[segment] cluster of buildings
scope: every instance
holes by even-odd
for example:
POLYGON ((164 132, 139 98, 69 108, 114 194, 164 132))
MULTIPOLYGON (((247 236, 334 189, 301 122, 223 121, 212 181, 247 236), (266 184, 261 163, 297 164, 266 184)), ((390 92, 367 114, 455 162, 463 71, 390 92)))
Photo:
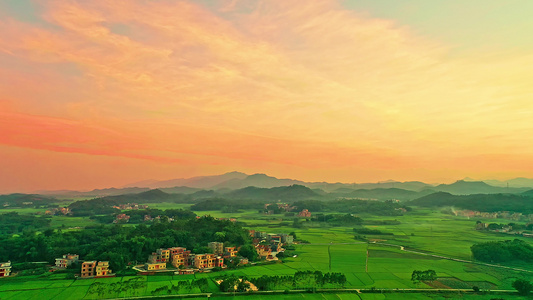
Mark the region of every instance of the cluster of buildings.
MULTIPOLYGON (((146 222, 150 222, 155 220, 159 220, 163 217, 159 216, 159 215, 153 218, 152 219, 151 215, 144 215, 144 217, 143 221, 146 222)), ((170 222, 172 222, 176 219, 169 217, 167 217, 167 220, 170 222)))
POLYGON ((177 274, 192 274, 196 272, 203 272, 217 267, 221 268, 225 268, 224 259, 231 260, 232 258, 237 257, 238 249, 237 247, 224 247, 224 244, 220 242, 211 242, 207 244, 212 253, 195 254, 183 247, 174 247, 165 249, 161 248, 149 255, 147 263, 145 263, 142 269, 138 268, 136 269, 143 274, 151 274, 157 271, 167 270, 167 264, 171 264, 173 268, 178 269, 177 274))
MULTIPOLYGON (((109 268, 109 262, 105 261, 86 261, 81 263, 81 278, 92 278, 107 277, 111 277, 115 276, 109 268)), ((69 253, 64 255, 60 258, 56 258, 55 263, 55 267, 53 270, 65 269, 71 265, 79 262, 79 255, 69 253)))
POLYGON ((134 203, 126 203, 128 204, 124 204, 112 206, 113 208, 123 210, 132 210, 147 209, 148 207, 148 205, 141 205, 134 203))
POLYGON ((112 273, 111 269, 109 269, 109 262, 105 261, 86 261, 82 263, 81 270, 81 278, 90 278, 109 277, 113 277, 115 274, 112 273))
POLYGON ((494 223, 491 224, 478 221, 475 226, 476 231, 477 230, 484 230, 494 232, 504 233, 512 235, 520 235, 526 237, 533 237, 533 233, 531 231, 525 230, 524 231, 524 226, 516 226, 511 223, 506 225, 499 225, 493 226, 496 224, 494 223))
POLYGON ((300 212, 299 212, 298 216, 300 217, 304 217, 307 218, 311 217, 311 212, 308 211, 308 209, 304 209, 300 212))
POLYGON ((522 213, 500 212, 484 212, 468 210, 453 210, 453 213, 457 216, 462 216, 470 218, 476 217, 477 218, 492 219, 496 219, 498 218, 516 221, 524 220, 522 221, 533 221, 533 214, 527 215, 523 215, 522 213))
POLYGON ((290 206, 289 204, 285 203, 268 203, 264 205, 264 208, 267 214, 271 214, 272 212, 272 211, 268 209, 272 206, 270 205, 277 205, 278 210, 288 212, 292 211, 297 208, 294 206, 290 206))
POLYGON ((261 259, 264 259, 268 261, 274 261, 279 259, 275 256, 280 252, 284 252, 286 250, 282 247, 285 245, 292 245, 294 242, 294 237, 289 234, 275 234, 263 232, 261 231, 249 230, 249 234, 253 239, 253 243, 256 251, 261 259))
POLYGON ((11 262, 9 261, 7 262, 0 262, 0 277, 6 277, 10 276, 11 270, 11 262))
POLYGON ((113 223, 125 223, 129 222, 130 216, 122 213, 123 214, 117 214, 113 223))
POLYGON ((64 269, 73 264, 74 263, 78 263, 79 259, 79 255, 75 254, 71 254, 69 253, 64 255, 63 254, 62 258, 56 258, 55 261, 55 265, 56 269, 64 269))
POLYGON ((58 208, 54 208, 50 210, 46 210, 44 214, 47 215, 60 215, 58 214, 67 215, 71 213, 71 212, 70 208, 66 207, 60 207, 58 208))

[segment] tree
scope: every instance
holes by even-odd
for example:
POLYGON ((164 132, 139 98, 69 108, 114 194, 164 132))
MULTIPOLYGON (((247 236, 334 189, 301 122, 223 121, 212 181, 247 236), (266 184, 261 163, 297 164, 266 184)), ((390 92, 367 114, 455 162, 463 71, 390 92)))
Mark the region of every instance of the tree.
POLYGON ((526 280, 522 279, 517 279, 517 280, 513 282, 512 286, 517 290, 520 295, 528 295, 531 290, 533 290, 533 284, 530 282, 526 280))
POLYGON ((433 281, 437 279, 436 271, 430 269, 428 270, 422 271, 414 270, 412 273, 412 275, 411 280, 415 283, 417 283, 423 280, 426 281, 433 281))
POLYGON ((250 244, 245 244, 247 245, 243 245, 240 249, 238 253, 244 257, 249 259, 249 261, 253 261, 257 260, 258 256, 257 252, 254 247, 250 244))
POLYGON ((247 291, 250 287, 250 284, 243 278, 241 278, 237 285, 237 289, 236 287, 237 292, 243 292, 247 291))

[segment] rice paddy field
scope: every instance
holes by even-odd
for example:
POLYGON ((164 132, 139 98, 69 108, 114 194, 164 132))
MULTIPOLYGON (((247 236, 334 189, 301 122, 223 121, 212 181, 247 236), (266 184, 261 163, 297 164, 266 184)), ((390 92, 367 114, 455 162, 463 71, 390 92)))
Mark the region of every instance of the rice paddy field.
MULTIPOLYGON (((159 296, 154 291, 165 286, 172 287, 181 281, 205 278, 209 280, 209 292, 219 292, 214 279, 225 274, 233 274, 250 278, 265 275, 291 275, 300 270, 318 270, 324 272, 342 272, 348 280, 343 288, 356 289, 471 289, 475 285, 483 291, 498 290, 513 290, 511 283, 518 278, 533 280, 533 273, 523 272, 473 263, 456 261, 415 253, 410 251, 429 253, 458 259, 471 260, 470 246, 476 242, 510 239, 515 237, 474 230, 476 220, 444 214, 437 211, 419 210, 415 213, 394 217, 361 216, 365 221, 396 220, 401 223, 397 225, 364 225, 368 228, 393 233, 389 235, 366 236, 367 241, 355 240, 353 227, 330 227, 323 224, 303 221, 304 225, 293 228, 292 218, 280 216, 266 216, 254 211, 246 211, 238 213, 196 212, 200 215, 209 214, 215 217, 234 217, 245 223, 247 228, 274 233, 296 233, 298 239, 309 242, 296 245, 290 256, 281 262, 260 264, 214 273, 200 273, 193 275, 170 275, 136 276, 142 284, 135 288, 126 288, 126 284, 133 276, 96 279, 64 279, 60 273, 46 278, 26 276, 0 279, 0 299, 84 299, 125 298, 143 296, 159 296), (430 283, 412 283, 411 278, 412 270, 429 270, 436 270, 438 279, 430 283)), ((297 293, 270 295, 246 295, 246 299, 433 299, 520 299, 515 295, 481 295, 458 293, 453 295, 428 293, 339 293, 297 293)), ((86 225, 89 220, 63 217, 67 219, 56 219, 53 224, 86 225)), ((241 299, 245 296, 222 296, 212 295, 209 299, 241 299)), ((202 292, 197 288, 180 290, 179 294, 193 294, 202 292)), ((520 264, 519 268, 533 270, 532 265, 520 264)), ((206 299, 205 295, 194 299, 206 299)), ((507 222, 499 219, 498 223, 507 222)), ((532 239, 525 239, 531 244, 532 239)))

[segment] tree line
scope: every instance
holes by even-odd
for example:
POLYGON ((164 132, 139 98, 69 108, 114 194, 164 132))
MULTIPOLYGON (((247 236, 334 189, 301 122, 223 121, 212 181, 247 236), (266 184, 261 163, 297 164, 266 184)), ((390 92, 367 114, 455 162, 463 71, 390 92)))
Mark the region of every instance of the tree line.
POLYGON ((486 262, 497 262, 520 261, 530 262, 533 261, 533 247, 524 241, 517 239, 512 240, 494 241, 474 244, 471 248, 472 255, 475 259, 486 262))

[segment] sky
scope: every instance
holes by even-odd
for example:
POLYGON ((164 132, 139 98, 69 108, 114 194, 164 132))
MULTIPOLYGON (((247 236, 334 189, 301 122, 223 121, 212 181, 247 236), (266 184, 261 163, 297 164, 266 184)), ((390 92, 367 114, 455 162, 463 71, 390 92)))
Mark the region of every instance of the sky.
POLYGON ((146 179, 163 180, 238 171, 311 181, 346 182, 372 182, 392 179, 401 181, 452 182, 465 177, 502 180, 518 177, 533 177, 533 38, 532 1, 526 0, 414 0, 396 1, 374 0, 205 0, 199 1, 127 0, 0 0, 0 192, 24 192, 40 190, 74 189, 81 190, 120 186, 146 179))

